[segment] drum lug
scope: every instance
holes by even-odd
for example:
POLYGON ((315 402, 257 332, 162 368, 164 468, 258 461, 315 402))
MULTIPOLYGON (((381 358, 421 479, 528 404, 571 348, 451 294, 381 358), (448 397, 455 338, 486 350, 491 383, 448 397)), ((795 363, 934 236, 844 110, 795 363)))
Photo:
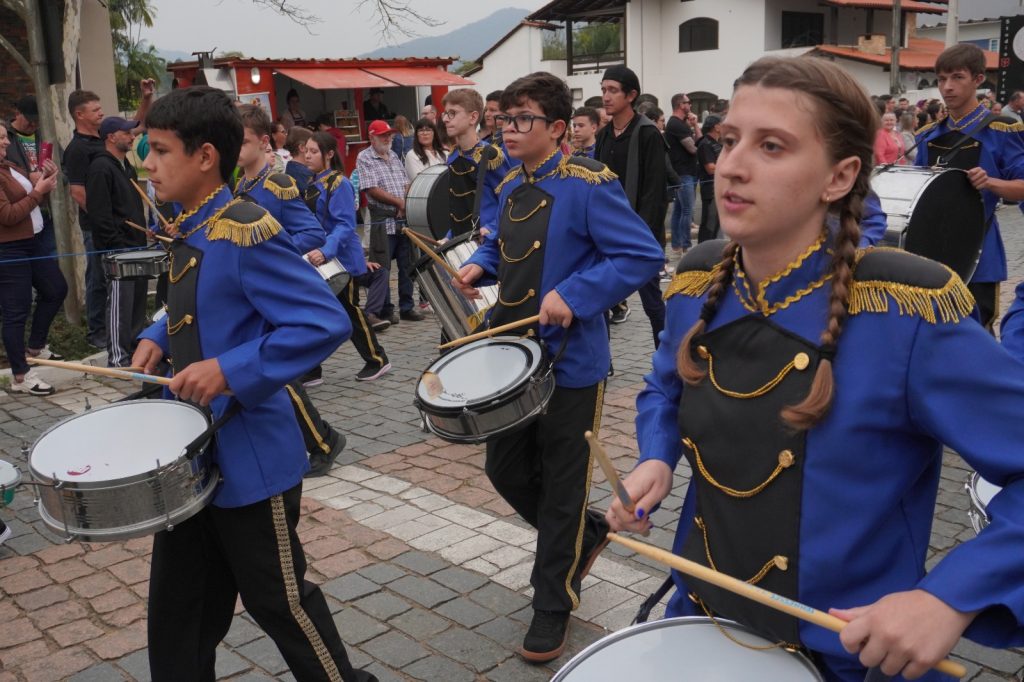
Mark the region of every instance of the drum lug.
MULTIPOLYGON (((70 532, 67 520, 67 511, 66 504, 60 503, 61 519, 64 529, 65 536, 63 539, 65 543, 69 543, 74 539, 70 533, 70 532)), ((54 490, 58 493, 58 497, 60 497, 59 492, 63 487, 63 481, 58 479, 55 470, 52 474, 52 479, 54 482, 54 490)))
POLYGON ((157 483, 159 490, 160 499, 165 509, 166 531, 173 531, 174 525, 171 520, 170 512, 170 508, 167 501, 166 496, 165 484, 166 472, 161 470, 161 464, 159 459, 155 459, 157 472, 157 483))

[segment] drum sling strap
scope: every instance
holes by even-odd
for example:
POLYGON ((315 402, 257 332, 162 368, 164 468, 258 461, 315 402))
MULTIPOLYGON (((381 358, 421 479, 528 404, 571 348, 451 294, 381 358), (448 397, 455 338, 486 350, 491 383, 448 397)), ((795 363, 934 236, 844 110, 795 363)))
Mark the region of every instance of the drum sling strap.
POLYGON ((962 137, 956 141, 946 154, 935 160, 935 165, 944 167, 948 167, 950 163, 956 156, 966 143, 972 140, 978 140, 973 136, 977 133, 987 128, 1001 117, 997 114, 989 113, 981 121, 970 133, 961 132, 962 137))

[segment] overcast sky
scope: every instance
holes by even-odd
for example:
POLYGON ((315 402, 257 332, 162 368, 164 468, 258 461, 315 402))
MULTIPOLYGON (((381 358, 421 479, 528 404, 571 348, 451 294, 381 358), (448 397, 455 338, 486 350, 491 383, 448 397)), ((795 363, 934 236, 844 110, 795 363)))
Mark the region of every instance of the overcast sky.
MULTIPOLYGON (((249 0, 150 0, 157 10, 154 28, 143 31, 143 37, 159 49, 191 52, 216 48, 218 52, 238 50, 250 57, 351 57, 372 50, 381 45, 372 1, 358 11, 359 0, 290 0, 320 18, 322 23, 312 25, 308 31, 266 8, 258 8, 249 0)), ((410 4, 419 12, 445 23, 433 28, 423 27, 420 35, 440 35, 485 17, 501 8, 511 6, 534 10, 545 4, 546 0, 512 0, 500 2, 489 0, 411 0, 410 4)), ((393 42, 401 43, 409 39, 395 34, 393 42)), ((454 46, 450 54, 458 54, 458 46, 454 46)))

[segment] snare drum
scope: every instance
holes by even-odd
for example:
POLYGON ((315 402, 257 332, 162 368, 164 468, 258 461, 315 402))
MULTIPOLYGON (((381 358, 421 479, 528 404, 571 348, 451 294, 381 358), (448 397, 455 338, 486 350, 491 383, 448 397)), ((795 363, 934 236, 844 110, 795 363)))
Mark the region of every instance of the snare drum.
MULTIPOLYGON (((487 312, 498 301, 498 289, 497 285, 478 287, 480 297, 472 300, 465 297, 451 282, 451 275, 428 256, 423 256, 414 267, 412 277, 418 279, 424 295, 430 303, 441 328, 450 339, 460 338, 473 332, 481 323, 487 312)), ((436 253, 458 271, 479 247, 471 233, 466 233, 448 241, 435 249, 436 253)))
POLYGON ((103 258, 103 265, 105 274, 112 279, 118 280, 129 279, 144 279, 155 278, 168 271, 168 255, 166 251, 154 249, 109 254, 105 254, 103 258))
POLYGON ((199 512, 211 499, 220 477, 204 448, 191 461, 184 456, 185 447, 210 426, 206 413, 187 403, 161 400, 137 400, 106 405, 66 419, 44 433, 33 446, 29 462, 30 474, 39 485, 39 514, 46 525, 70 539, 85 541, 120 541, 169 529, 199 512))
POLYGON ((528 337, 499 336, 470 343, 439 358, 427 369, 440 383, 440 394, 436 389, 436 381, 419 379, 414 402, 430 431, 445 440, 456 443, 480 443, 492 437, 505 434, 527 425, 544 411, 555 387, 555 380, 546 353, 538 341, 528 337))
POLYGON ((447 164, 438 164, 424 169, 412 180, 405 199, 407 224, 410 228, 420 232, 428 232, 436 239, 443 239, 451 228, 449 204, 450 173, 447 164))
POLYGON ((351 278, 349 273, 345 269, 336 257, 318 266, 314 266, 325 281, 326 281, 332 292, 336 296, 340 294, 348 284, 351 278))
POLYGON ((16 487, 21 483, 21 474, 17 467, 10 463, 0 459, 0 508, 11 504, 14 498, 16 487))
POLYGON ((871 180, 871 187, 879 197, 882 209, 887 217, 887 231, 879 245, 895 247, 935 260, 948 266, 967 282, 977 266, 986 229, 984 204, 980 192, 973 187, 964 170, 900 166, 876 168, 871 180))
POLYGON ((976 534, 981 532, 990 522, 990 518, 987 512, 988 505, 1001 488, 983 479, 977 472, 973 472, 965 483, 965 487, 969 496, 971 509, 967 513, 976 534))
POLYGON ((552 682, 621 682, 628 679, 649 680, 689 680, 703 682, 731 682, 756 679, 763 682, 808 682, 823 681, 822 676, 804 655, 778 647, 758 649, 748 647, 769 647, 773 644, 742 625, 722 619, 711 620, 703 617, 682 617, 644 623, 615 632, 595 642, 574 657, 552 678, 552 682))

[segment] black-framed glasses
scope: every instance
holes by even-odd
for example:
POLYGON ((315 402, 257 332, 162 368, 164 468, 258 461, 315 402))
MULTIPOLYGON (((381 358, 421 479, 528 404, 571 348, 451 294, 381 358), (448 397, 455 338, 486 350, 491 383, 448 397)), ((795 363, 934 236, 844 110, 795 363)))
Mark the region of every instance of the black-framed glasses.
POLYGON ((556 120, 549 117, 526 113, 521 113, 513 116, 502 114, 497 114, 493 117, 496 127, 503 128, 511 123, 516 133, 531 133, 535 120, 541 120, 550 124, 556 120))

